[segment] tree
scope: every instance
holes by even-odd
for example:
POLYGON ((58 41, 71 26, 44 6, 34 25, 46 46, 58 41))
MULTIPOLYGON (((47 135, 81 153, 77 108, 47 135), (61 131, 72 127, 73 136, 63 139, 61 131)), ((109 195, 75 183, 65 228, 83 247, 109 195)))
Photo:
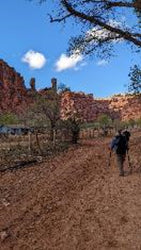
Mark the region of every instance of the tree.
POLYGON ((130 74, 129 72, 130 82, 128 86, 128 91, 134 93, 132 94, 137 94, 141 92, 141 69, 138 65, 134 65, 134 66, 130 68, 130 74))
POLYGON ((71 130, 72 138, 72 142, 73 144, 77 144, 79 138, 80 132, 80 126, 81 122, 80 119, 79 119, 75 116, 70 116, 72 117, 68 118, 68 122, 70 130, 71 130))
POLYGON ((106 114, 101 114, 98 118, 97 120, 99 124, 103 131, 104 136, 106 136, 108 132, 107 129, 112 123, 112 119, 106 114))
POLYGON ((71 91, 70 87, 67 87, 64 83, 60 83, 59 87, 58 85, 58 90, 60 94, 66 92, 67 91, 71 91))
POLYGON ((34 97, 34 103, 29 109, 29 110, 26 115, 27 117, 28 123, 29 123, 35 127, 42 126, 44 125, 47 126, 49 125, 51 133, 51 140, 54 141, 55 132, 56 126, 57 123, 60 118, 60 96, 52 89, 48 90, 43 95, 39 93, 36 93, 34 97))
POLYGON ((63 119, 65 123, 65 127, 69 129, 71 132, 71 139, 73 144, 77 144, 79 138, 80 132, 80 128, 82 121, 83 123, 83 118, 81 114, 76 110, 75 109, 73 110, 67 110, 65 113, 65 117, 64 115, 63 119))
MULTIPOLYGON (((141 9, 141 0, 59 0, 57 1, 53 1, 53 11, 53 15, 49 14, 50 20, 52 22, 65 22, 70 19, 75 21, 81 26, 81 30, 80 34, 76 37, 71 37, 69 45, 69 51, 71 54, 78 53, 91 54, 95 53, 97 48, 104 53, 98 53, 101 55, 108 56, 112 54, 112 49, 115 44, 120 41, 124 41, 130 44, 130 45, 134 45, 137 50, 141 50, 141 35, 140 31, 141 9)), ((38 0, 40 3, 45 2, 48 4, 52 2, 48 0, 38 0)))
POLYGON ((106 114, 102 114, 98 117, 98 121, 101 127, 105 127, 105 128, 111 125, 112 121, 110 117, 106 114))

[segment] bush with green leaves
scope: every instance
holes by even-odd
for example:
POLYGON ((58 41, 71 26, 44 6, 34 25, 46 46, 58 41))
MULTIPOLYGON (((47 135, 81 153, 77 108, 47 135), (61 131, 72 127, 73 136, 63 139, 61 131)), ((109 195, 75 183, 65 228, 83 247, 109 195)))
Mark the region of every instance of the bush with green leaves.
POLYGON ((111 117, 106 114, 102 114, 98 117, 97 122, 98 122, 100 127, 104 129, 107 128, 112 125, 112 121, 111 117))
POLYGON ((19 119, 18 118, 15 114, 11 113, 3 113, 5 114, 1 114, 0 117, 0 124, 3 125, 14 125, 19 123, 19 119))

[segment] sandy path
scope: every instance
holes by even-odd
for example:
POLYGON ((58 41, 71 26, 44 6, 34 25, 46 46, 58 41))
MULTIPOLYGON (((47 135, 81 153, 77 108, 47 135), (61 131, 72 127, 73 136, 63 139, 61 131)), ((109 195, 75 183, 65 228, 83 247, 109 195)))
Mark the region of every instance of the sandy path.
POLYGON ((134 160, 135 168, 132 175, 128 175, 127 162, 126 165, 127 177, 118 177, 118 171, 114 164, 114 157, 112 157, 112 165, 110 169, 107 168, 107 163, 108 155, 107 147, 109 139, 103 140, 102 138, 84 141, 82 144, 75 148, 71 148, 67 153, 63 153, 43 164, 26 169, 8 172, 0 176, 0 189, 1 193, 0 202, 0 228, 1 236, 4 231, 7 235, 4 240, 0 242, 0 249, 5 250, 13 249, 16 250, 26 250, 30 249, 43 250, 72 250, 79 249, 84 250, 103 249, 137 249, 141 250, 141 196, 140 181, 141 177, 140 173, 141 165, 141 139, 139 134, 132 138, 131 145, 131 150, 132 160, 134 160))

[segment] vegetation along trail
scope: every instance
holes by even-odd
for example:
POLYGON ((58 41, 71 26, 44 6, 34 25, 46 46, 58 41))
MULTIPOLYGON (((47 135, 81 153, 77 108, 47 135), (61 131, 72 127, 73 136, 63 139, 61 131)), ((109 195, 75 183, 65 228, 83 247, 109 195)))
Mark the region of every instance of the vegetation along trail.
POLYGON ((130 144, 130 154, 134 172, 130 175, 127 160, 125 163, 126 177, 120 177, 114 162, 114 156, 112 156, 111 163, 111 167, 108 168, 108 145, 111 138, 102 139, 102 137, 97 139, 81 141, 79 145, 75 147, 71 147, 67 152, 62 153, 51 159, 38 165, 18 170, 1 173, 0 180, 0 250, 18 249, 23 250, 33 249, 44 250, 68 250, 119 249, 141 249, 141 191, 140 187, 141 169, 141 133, 137 132, 132 136, 130 144))

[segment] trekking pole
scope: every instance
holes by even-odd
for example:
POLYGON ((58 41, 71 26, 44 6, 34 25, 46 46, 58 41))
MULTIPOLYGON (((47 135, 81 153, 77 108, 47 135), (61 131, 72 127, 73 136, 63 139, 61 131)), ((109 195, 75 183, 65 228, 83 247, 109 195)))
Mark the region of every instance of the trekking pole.
POLYGON ((132 173, 132 166, 130 158, 128 151, 127 149, 127 156, 128 162, 128 166, 130 170, 130 173, 132 173))

